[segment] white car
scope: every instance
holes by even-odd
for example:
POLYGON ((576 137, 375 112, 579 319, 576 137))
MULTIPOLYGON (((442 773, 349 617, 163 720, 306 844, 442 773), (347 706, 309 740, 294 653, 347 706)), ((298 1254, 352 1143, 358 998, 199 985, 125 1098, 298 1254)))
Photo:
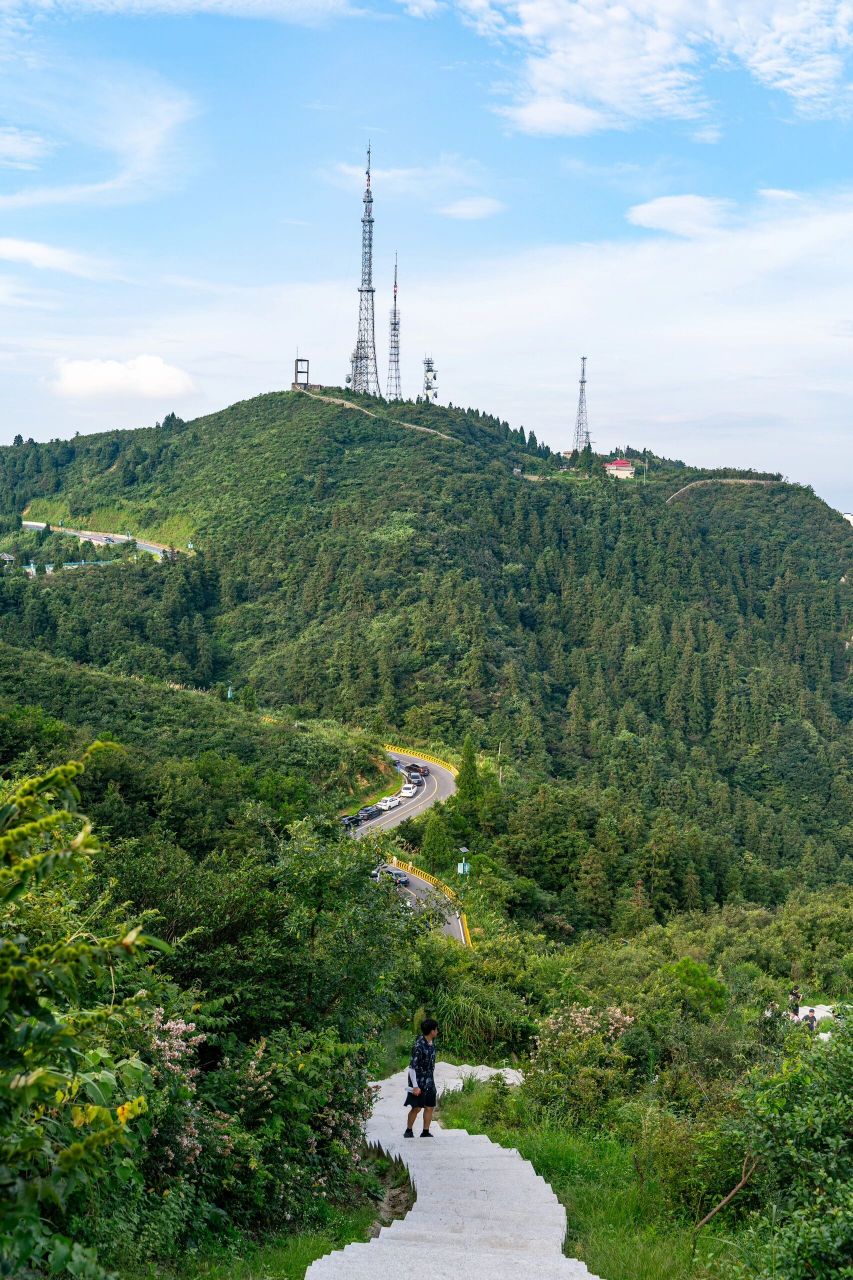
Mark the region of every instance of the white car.
POLYGON ((406 783, 401 789, 400 796, 404 798, 411 798, 417 794, 417 787, 411 783, 406 783))
POLYGON ((387 811, 399 806, 401 803, 399 796, 389 796, 379 801, 377 807, 383 811, 387 811))

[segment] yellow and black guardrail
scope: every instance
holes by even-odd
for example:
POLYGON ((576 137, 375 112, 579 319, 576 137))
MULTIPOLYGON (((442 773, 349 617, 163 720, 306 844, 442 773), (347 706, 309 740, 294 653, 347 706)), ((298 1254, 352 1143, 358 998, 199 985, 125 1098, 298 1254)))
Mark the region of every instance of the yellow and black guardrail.
MULTIPOLYGON (((436 877, 411 863, 402 861, 393 856, 389 860, 394 866, 413 874, 434 886, 458 909, 459 899, 454 890, 436 877)), ((393 744, 383 744, 384 750, 412 756, 438 766, 450 772, 454 778, 458 776, 458 769, 452 763, 428 753, 393 744)), ((469 927, 465 913, 457 910, 465 946, 473 948, 469 927)))
POLYGON ((469 927, 465 913, 459 910, 459 898, 454 890, 435 876, 412 863, 398 858, 392 855, 388 860, 392 866, 415 875, 438 889, 457 909, 465 946, 473 948, 469 927))
POLYGON ((436 765, 450 772, 454 777, 458 776, 458 768, 451 763, 435 756, 421 751, 416 751, 406 747, 390 744, 383 744, 383 749, 388 752, 398 752, 405 755, 409 755, 436 765))

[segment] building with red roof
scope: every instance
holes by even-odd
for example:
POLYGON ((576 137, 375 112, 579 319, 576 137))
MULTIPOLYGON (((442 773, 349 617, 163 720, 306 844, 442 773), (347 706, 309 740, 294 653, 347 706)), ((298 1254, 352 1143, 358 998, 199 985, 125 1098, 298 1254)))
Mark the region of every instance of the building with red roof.
POLYGON ((635 474, 635 467, 630 461, 624 458, 617 458, 604 463, 605 472, 609 475, 619 478, 633 478, 635 474))

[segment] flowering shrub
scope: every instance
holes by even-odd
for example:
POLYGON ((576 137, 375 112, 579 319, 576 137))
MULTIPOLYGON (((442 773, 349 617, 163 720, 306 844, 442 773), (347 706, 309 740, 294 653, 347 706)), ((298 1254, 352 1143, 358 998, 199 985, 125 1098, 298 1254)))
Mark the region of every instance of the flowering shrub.
POLYGON ((619 1040, 632 1025, 634 1017, 614 1005, 600 1010, 574 1004, 559 1009, 543 1021, 538 1038, 534 1044, 531 1066, 523 1087, 526 1094, 536 1107, 556 1117, 570 1117, 594 1122, 613 1100, 625 1094, 630 1088, 632 1075, 628 1058, 619 1045, 619 1040))
POLYGON ((213 1158, 212 1170, 217 1204, 242 1226, 310 1219, 317 1201, 341 1199, 360 1175, 364 1122, 370 1110, 369 1073, 363 1047, 343 1044, 332 1029, 317 1032, 277 1032, 253 1045, 240 1047, 225 1058, 220 1069, 205 1082, 206 1103, 218 1129, 220 1148, 213 1158))

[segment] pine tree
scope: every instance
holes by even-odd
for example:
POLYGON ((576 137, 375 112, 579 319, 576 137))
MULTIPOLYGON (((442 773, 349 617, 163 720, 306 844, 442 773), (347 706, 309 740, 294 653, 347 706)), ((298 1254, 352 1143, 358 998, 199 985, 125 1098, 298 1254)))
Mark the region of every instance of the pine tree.
POLYGON ((457 807, 461 815, 470 821, 475 821, 482 791, 473 739, 469 732, 463 743, 461 764, 457 779, 457 807))
POLYGON ((447 866, 452 859, 453 851, 453 842, 442 813, 434 807, 430 812, 426 822, 421 849, 421 860, 428 871, 435 873, 447 866))

